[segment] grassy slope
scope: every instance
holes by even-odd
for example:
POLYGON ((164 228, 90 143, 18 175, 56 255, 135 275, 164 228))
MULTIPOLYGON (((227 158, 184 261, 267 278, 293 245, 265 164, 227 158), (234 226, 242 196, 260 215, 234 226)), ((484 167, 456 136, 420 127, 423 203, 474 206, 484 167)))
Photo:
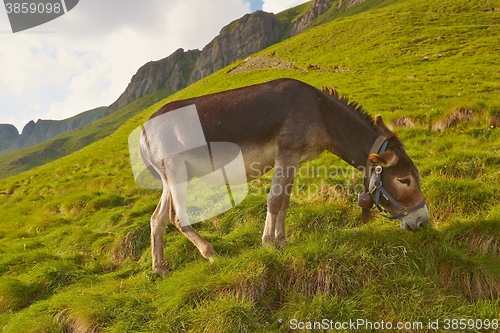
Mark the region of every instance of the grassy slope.
MULTIPOLYGON (((397 225, 380 218, 371 224, 361 225, 352 190, 362 177, 349 170, 346 176, 330 174, 327 178, 304 171, 297 180, 286 223, 290 246, 282 250, 270 250, 259 247, 265 212, 265 189, 269 189, 270 177, 252 183, 251 194, 239 207, 195 227, 210 241, 221 256, 215 264, 205 262, 194 247, 171 226, 167 227, 165 252, 172 275, 160 279, 150 272, 149 219, 160 193, 139 189, 134 183, 128 166, 127 141, 128 134, 160 106, 164 101, 133 117, 112 135, 62 159, 0 182, 0 189, 11 194, 0 196, 0 326, 7 332, 165 332, 176 331, 203 332, 286 332, 289 319, 309 320, 366 318, 375 321, 424 321, 448 318, 500 318, 500 212, 499 171, 500 130, 487 128, 486 116, 497 111, 500 90, 499 39, 500 11, 492 11, 497 1, 407 1, 330 22, 262 52, 295 61, 295 68, 228 74, 241 61, 168 98, 172 100, 253 83, 278 77, 294 77, 318 86, 331 84, 361 103, 373 114, 381 112, 389 120, 404 115, 412 117, 420 126, 398 132, 422 174, 422 185, 432 216, 432 227, 420 233, 402 232, 397 225), (458 107, 472 108, 477 121, 458 125, 440 134, 428 131, 429 123, 458 107)), ((312 165, 348 167, 336 157, 325 154, 312 165)))

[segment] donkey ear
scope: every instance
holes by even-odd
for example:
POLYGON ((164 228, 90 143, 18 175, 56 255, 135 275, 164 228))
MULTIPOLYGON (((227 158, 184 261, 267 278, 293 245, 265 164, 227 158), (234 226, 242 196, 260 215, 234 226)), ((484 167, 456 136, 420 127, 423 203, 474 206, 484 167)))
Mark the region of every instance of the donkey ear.
POLYGON ((398 156, 392 150, 388 150, 384 152, 379 154, 371 154, 369 157, 370 161, 374 163, 383 167, 391 167, 396 165, 398 161, 398 156))
POLYGON ((395 135, 385 124, 382 119, 382 117, 379 113, 375 118, 375 125, 379 131, 381 135, 382 135, 388 139, 394 136, 395 135))

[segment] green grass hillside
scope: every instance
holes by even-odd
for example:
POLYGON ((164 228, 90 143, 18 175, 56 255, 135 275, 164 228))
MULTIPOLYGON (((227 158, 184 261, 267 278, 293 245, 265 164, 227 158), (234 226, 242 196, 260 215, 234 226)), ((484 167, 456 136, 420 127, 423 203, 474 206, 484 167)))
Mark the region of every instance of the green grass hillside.
POLYGON ((500 132, 494 124, 500 109, 500 6, 497 1, 460 0, 426 1, 392 1, 357 14, 335 19, 232 65, 133 116, 113 134, 70 155, 27 172, 0 181, 0 297, 0 327, 3 332, 287 332, 311 322, 327 319, 337 323, 368 319, 372 324, 406 322, 407 332, 434 332, 428 324, 439 319, 439 331, 464 331, 462 324, 472 332, 493 332, 500 317, 500 132), (268 175, 250 184, 250 195, 237 208, 194 226, 214 247, 220 256, 213 265, 204 260, 193 245, 170 224, 165 235, 165 254, 171 274, 160 278, 151 272, 149 220, 161 193, 139 188, 134 182, 129 165, 127 141, 129 134, 165 102, 278 78, 293 77, 319 87, 329 84, 362 104, 371 114, 382 113, 387 123, 413 125, 395 128, 421 173, 421 184, 430 211, 431 225, 418 234, 402 231, 397 223, 381 218, 362 226, 354 192, 363 176, 333 155, 325 154, 309 165, 296 180, 286 221, 289 247, 273 250, 260 247, 270 180, 268 175), (321 166, 342 170, 337 174, 320 174, 321 166), (437 123, 446 123, 439 132, 431 130, 437 123))

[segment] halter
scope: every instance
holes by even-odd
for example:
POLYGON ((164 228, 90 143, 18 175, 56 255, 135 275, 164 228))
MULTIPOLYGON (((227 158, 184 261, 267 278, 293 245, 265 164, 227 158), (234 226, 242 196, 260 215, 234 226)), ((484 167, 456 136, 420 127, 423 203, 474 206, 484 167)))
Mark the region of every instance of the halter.
POLYGON ((373 203, 383 216, 389 219, 399 219, 426 205, 425 198, 418 204, 409 208, 403 206, 395 199, 391 196, 383 186, 381 179, 383 168, 379 165, 375 165, 370 161, 369 156, 375 153, 381 154, 385 151, 389 142, 387 138, 381 135, 375 141, 368 155, 365 171, 365 181, 364 179, 365 188, 358 196, 358 205, 364 209, 372 209, 373 203), (379 203, 381 194, 396 207, 400 212, 391 216, 379 203), (372 182, 371 180, 374 175, 375 179, 372 186, 372 182))

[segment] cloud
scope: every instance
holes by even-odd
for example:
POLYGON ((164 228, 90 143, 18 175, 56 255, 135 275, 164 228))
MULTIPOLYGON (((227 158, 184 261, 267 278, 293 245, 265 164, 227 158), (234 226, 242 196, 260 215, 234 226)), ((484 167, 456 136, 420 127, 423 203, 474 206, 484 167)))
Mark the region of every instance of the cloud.
POLYGON ((110 85, 110 81, 102 75, 111 72, 106 64, 102 64, 98 66, 85 71, 79 75, 73 77, 69 86, 71 94, 61 102, 52 103, 48 112, 37 114, 36 119, 63 119, 68 118, 68 114, 73 113, 72 110, 79 110, 75 114, 101 106, 98 101, 113 99, 113 94, 111 94, 109 89, 110 85))
POLYGON ((198 0, 184 0, 178 2, 171 12, 165 17, 166 29, 169 33, 168 40, 176 45, 184 45, 185 48, 201 48, 210 42, 220 31, 223 27, 232 21, 239 18, 250 11, 250 3, 245 1, 209 0, 200 1, 198 0), (201 46, 200 41, 203 41, 201 46))
POLYGON ((264 0, 263 9, 263 10, 267 12, 278 13, 289 8, 291 8, 306 2, 308 1, 300 0, 264 0))
POLYGON ((11 43, 2 43, 0 50, 0 87, 5 91, 18 95, 26 94, 40 85, 52 83, 61 83, 68 75, 70 69, 58 62, 57 55, 52 55, 51 50, 45 49, 46 45, 42 42, 24 35, 19 38, 14 40, 13 36, 2 36, 2 40, 11 38, 11 43))
MULTIPOLYGON (((65 15, 44 25, 16 34, 0 33, 0 123, 7 122, 19 124, 20 119, 63 119, 93 108, 111 104, 124 91, 132 76, 146 62, 166 57, 180 47, 187 49, 201 48, 217 35, 222 27, 250 11, 250 4, 241 0, 152 0, 148 1, 126 0, 107 0, 103 1, 80 1, 76 7, 65 15), (32 108, 38 104, 38 109, 32 108)), ((8 26, 7 16, 0 13, 0 30, 8 26)))

